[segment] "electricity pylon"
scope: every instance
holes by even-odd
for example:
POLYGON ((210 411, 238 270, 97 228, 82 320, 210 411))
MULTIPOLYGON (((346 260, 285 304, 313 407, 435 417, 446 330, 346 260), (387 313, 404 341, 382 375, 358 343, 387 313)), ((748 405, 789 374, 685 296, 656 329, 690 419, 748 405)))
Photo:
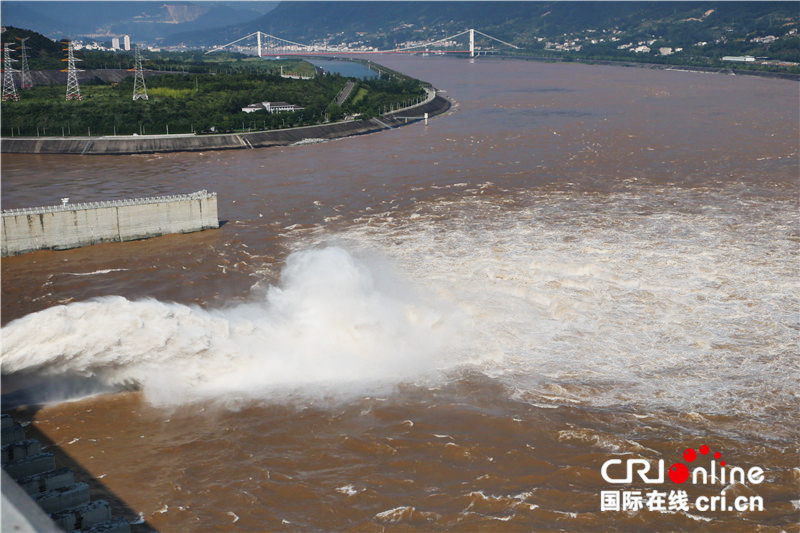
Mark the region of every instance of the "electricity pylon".
POLYGON ((13 74, 18 71, 12 67, 11 63, 17 61, 10 58, 10 51, 9 44, 4 44, 3 47, 2 83, 2 101, 10 101, 8 100, 18 101, 19 98, 14 80, 13 74))
POLYGON ((75 67, 75 62, 81 60, 74 57, 74 49, 71 40, 67 49, 63 49, 68 52, 68 58, 61 61, 68 62, 68 69, 62 69, 62 72, 68 72, 67 81, 66 100, 82 100, 82 98, 77 78, 77 72, 83 72, 75 67))
POLYGON ((33 84, 28 63, 27 49, 25 43, 25 41, 31 37, 22 38, 16 37, 21 43, 21 47, 20 51, 21 55, 21 65, 20 88, 23 90, 32 88, 33 84))
POLYGON ((137 46, 135 52, 135 69, 128 69, 135 71, 135 75, 133 93, 133 101, 139 99, 148 100, 148 97, 143 72, 141 55, 139 46, 137 46))

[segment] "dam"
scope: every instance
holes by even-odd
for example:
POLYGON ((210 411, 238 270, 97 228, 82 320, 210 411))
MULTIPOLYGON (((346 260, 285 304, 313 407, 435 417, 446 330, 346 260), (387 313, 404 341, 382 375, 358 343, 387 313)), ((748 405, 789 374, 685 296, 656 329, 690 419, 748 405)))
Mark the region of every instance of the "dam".
POLYGON ((219 227, 217 208, 217 194, 203 190, 188 194, 71 204, 65 198, 62 205, 2 210, 2 256, 14 255, 44 249, 66 249, 106 242, 117 242, 143 239, 173 233, 186 233, 219 227))

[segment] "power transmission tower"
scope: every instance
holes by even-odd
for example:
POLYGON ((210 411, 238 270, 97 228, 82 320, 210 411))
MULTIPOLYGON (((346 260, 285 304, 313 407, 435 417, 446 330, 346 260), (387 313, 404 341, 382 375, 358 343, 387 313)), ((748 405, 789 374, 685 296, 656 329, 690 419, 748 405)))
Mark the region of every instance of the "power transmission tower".
POLYGON ((148 100, 148 97, 143 73, 140 47, 137 46, 135 52, 135 68, 129 70, 135 70, 135 75, 133 93, 133 101, 139 99, 148 100))
POLYGON ((77 72, 83 72, 75 67, 75 62, 81 60, 74 57, 74 50, 72 42, 70 42, 68 48, 63 49, 69 53, 67 59, 62 59, 62 61, 68 62, 68 68, 61 71, 64 72, 68 72, 66 96, 66 100, 82 100, 82 98, 77 78, 77 72))
POLYGON ((10 58, 10 51, 9 44, 4 44, 3 47, 2 83, 2 101, 10 101, 8 100, 18 101, 19 98, 13 76, 14 72, 18 72, 10 63, 17 61, 10 58))
POLYGON ((20 88, 23 90, 32 88, 33 84, 29 68, 27 50, 25 43, 25 41, 31 37, 21 38, 16 38, 21 41, 21 65, 20 88))

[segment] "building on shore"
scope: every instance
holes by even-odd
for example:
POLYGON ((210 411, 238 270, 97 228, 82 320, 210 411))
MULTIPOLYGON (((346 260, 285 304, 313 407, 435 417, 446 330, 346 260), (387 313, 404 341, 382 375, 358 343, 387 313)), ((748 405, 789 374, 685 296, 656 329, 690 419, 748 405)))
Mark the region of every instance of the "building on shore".
POLYGON ((293 104, 289 104, 285 102, 263 102, 249 105, 241 109, 246 113, 250 113, 262 110, 265 110, 270 113, 302 111, 304 108, 293 104))
POLYGON ((756 58, 752 56, 726 56, 722 57, 722 61, 739 62, 755 62, 756 58))

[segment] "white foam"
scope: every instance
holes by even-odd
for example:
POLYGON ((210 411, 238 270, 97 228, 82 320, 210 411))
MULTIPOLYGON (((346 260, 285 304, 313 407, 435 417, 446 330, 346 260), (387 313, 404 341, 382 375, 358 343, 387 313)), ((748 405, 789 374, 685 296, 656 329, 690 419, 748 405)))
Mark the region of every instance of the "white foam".
POLYGON ((795 390, 800 373, 796 358, 798 294, 797 290, 796 231, 800 218, 792 200, 780 200, 781 192, 757 199, 745 187, 699 191, 629 185, 629 192, 601 194, 529 191, 501 197, 469 196, 416 205, 413 218, 395 212, 371 216, 332 236, 317 232, 316 238, 387 251, 412 278, 428 286, 431 292, 465 310, 473 336, 464 356, 489 376, 508 384, 522 399, 538 405, 572 403, 599 406, 634 405, 646 413, 651 408, 732 415, 800 416, 795 390))
POLYGON ((280 285, 270 287, 264 300, 224 309, 205 310, 192 306, 148 300, 133 301, 117 296, 53 307, 15 321, 3 328, 3 372, 34 370, 51 376, 66 373, 92 376, 106 384, 139 383, 149 400, 156 404, 172 404, 208 398, 275 398, 279 392, 302 395, 361 394, 373 387, 434 375, 457 360, 461 327, 459 312, 429 296, 402 277, 388 262, 376 256, 351 254, 343 248, 331 247, 294 253, 287 260, 280 285))
POLYGON ((49 373, 78 372, 111 382, 138 381, 152 401, 165 403, 229 395, 274 399, 276 392, 288 389, 304 395, 339 389, 361 393, 376 383, 397 383, 427 375, 439 385, 448 379, 447 370, 466 363, 508 386, 509 394, 535 405, 631 406, 644 417, 653 409, 750 417, 786 417, 786 423, 769 426, 791 428, 798 415, 797 292, 796 230, 800 217, 793 202, 778 194, 757 198, 744 186, 699 191, 627 184, 627 192, 601 194, 531 191, 497 197, 454 193, 441 200, 415 204, 413 213, 369 213, 332 235, 323 227, 292 232, 296 252, 288 258, 279 286, 269 288, 264 300, 226 309, 208 310, 151 300, 131 301, 117 297, 59 306, 23 318, 3 328, 3 371, 34 369, 49 373), (381 251, 389 260, 377 260, 368 251, 381 251))
POLYGON ((75 273, 64 273, 64 275, 79 276, 89 276, 93 275, 106 274, 114 272, 119 272, 126 271, 129 269, 121 268, 117 268, 115 269, 104 269, 91 272, 75 273))
POLYGON ((688 517, 696 521, 701 521, 708 522, 712 521, 712 517, 707 517, 696 515, 691 514, 686 512, 682 512, 683 515, 688 517))
POLYGON ((380 512, 375 515, 375 518, 379 519, 383 521, 388 521, 393 523, 399 521, 405 516, 412 514, 415 510, 415 508, 410 506, 400 506, 380 512))
POLYGON ((344 486, 336 488, 335 490, 340 493, 344 494, 348 496, 352 496, 358 493, 358 490, 352 485, 344 485, 344 486))

